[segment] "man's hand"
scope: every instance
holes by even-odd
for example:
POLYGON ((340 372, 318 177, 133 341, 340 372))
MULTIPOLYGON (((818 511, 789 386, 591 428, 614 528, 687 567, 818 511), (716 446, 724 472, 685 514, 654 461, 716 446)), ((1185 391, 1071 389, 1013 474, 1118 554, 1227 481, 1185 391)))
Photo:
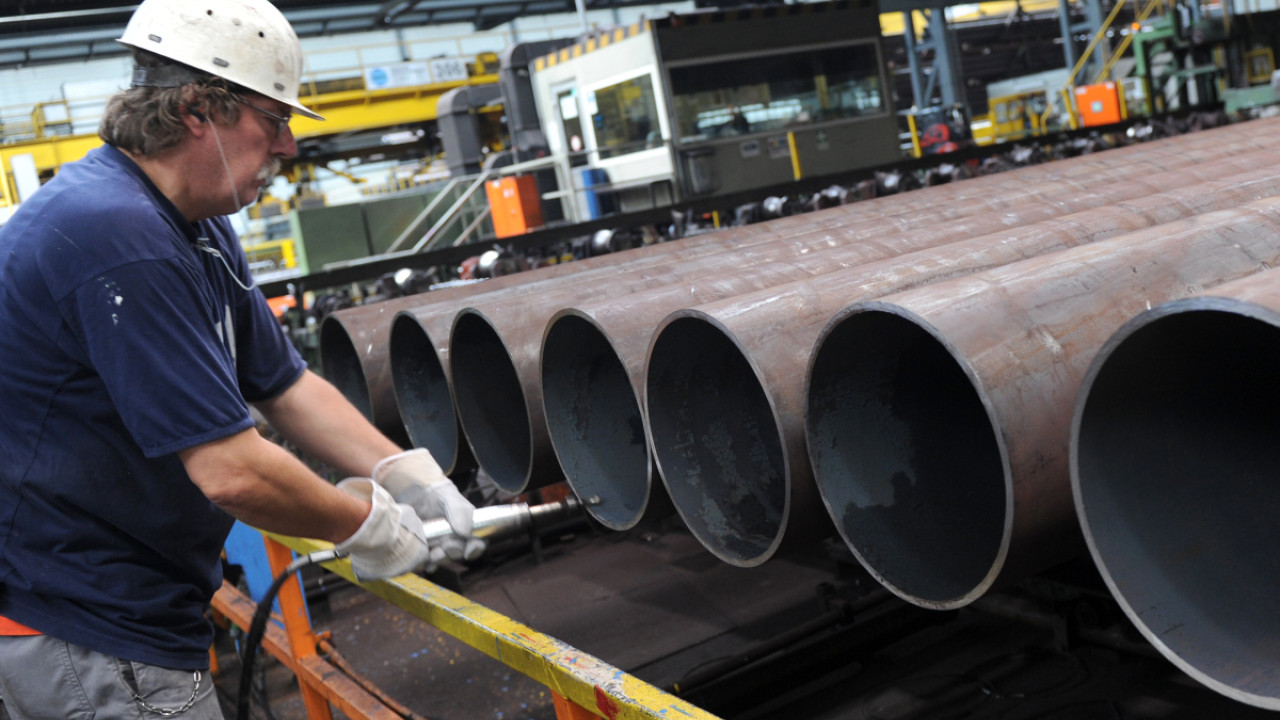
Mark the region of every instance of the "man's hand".
POLYGON ((411 507, 396 503, 388 491, 366 478, 348 478, 337 485, 341 490, 370 502, 372 507, 364 522, 354 534, 334 547, 337 551, 349 554, 355 576, 362 581, 391 578, 418 569, 431 561, 432 565, 440 558, 433 558, 421 521, 411 507))
POLYGON ((457 537, 443 539, 439 546, 449 558, 456 560, 474 560, 485 550, 484 542, 472 536, 474 506, 466 500, 425 449, 414 449, 384 458, 374 467, 373 480, 388 491, 395 501, 412 507, 421 520, 445 517, 457 537))

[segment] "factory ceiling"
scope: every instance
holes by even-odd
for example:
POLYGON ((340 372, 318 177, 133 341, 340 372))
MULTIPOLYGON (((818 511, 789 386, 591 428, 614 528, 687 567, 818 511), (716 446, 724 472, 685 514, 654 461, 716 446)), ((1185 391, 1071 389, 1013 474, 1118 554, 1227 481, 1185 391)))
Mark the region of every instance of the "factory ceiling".
MULTIPOLYGON (((121 53, 124 49, 113 41, 120 35, 137 2, 113 2, 107 0, 0 0, 0 69, 52 63, 77 62, 121 53)), ((362 3, 351 0, 275 0, 275 5, 281 9, 302 37, 453 23, 470 23, 477 31, 491 29, 519 17, 577 11, 575 0, 392 0, 362 3)), ((584 0, 586 10, 651 5, 654 0, 584 0)))
MULTIPOLYGON (((116 41, 137 3, 106 0, 0 0, 0 70, 44 64, 76 62, 121 54, 125 51, 116 41)), ((377 0, 363 3, 358 0, 274 0, 302 38, 377 30, 457 23, 470 24, 476 32, 492 29, 519 17, 577 12, 579 0, 377 0)), ((958 4, 962 0, 878 0, 881 12, 943 7, 958 4)), ((661 0, 581 0, 584 10, 594 10, 652 5, 661 0)), ((798 1, 794 0, 694 0, 695 7, 718 7, 798 1)))

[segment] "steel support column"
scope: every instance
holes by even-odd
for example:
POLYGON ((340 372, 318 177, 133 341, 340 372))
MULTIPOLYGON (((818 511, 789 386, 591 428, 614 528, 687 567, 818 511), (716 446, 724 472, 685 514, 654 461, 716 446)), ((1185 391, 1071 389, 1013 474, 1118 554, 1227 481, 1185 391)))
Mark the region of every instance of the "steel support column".
MULTIPOLYGON (((1071 0, 1059 0, 1059 18, 1063 42, 1065 67, 1069 69, 1074 68, 1079 59, 1074 40, 1075 35, 1083 35, 1087 38, 1091 38, 1101 29, 1105 14, 1102 9, 1101 0, 1081 0, 1085 17, 1082 22, 1073 22, 1071 18, 1071 0)), ((1080 77, 1092 78, 1096 75, 1109 51, 1109 44, 1104 39, 1095 51, 1093 56, 1086 65, 1080 77)))
POLYGON ((925 16, 924 40, 917 41, 915 35, 916 29, 913 10, 903 10, 904 36, 913 96, 913 105, 917 108, 925 108, 934 105, 950 106, 958 104, 965 107, 966 117, 968 112, 957 37, 947 20, 945 5, 931 8, 917 8, 925 16), (933 55, 932 63, 927 67, 921 62, 921 56, 931 51, 933 55))

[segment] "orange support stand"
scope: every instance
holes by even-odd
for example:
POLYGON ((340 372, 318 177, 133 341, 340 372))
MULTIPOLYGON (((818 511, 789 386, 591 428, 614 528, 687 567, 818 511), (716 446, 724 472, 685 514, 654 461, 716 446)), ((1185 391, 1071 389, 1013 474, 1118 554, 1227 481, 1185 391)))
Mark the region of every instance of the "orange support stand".
POLYGON ((566 698, 558 692, 552 690, 550 693, 552 698, 557 720, 599 720, 599 716, 580 705, 566 698))
MULTIPOLYGON (((278 597, 282 616, 292 656, 299 660, 316 656, 316 639, 311 630, 303 594, 296 573, 283 582, 278 597)), ((330 707, 322 694, 305 684, 299 684, 305 709, 310 720, 331 720, 330 707)), ((268 562, 273 578, 285 571, 293 559, 292 551, 280 543, 264 537, 268 562)))
MULTIPOLYGON (((282 586, 279 597, 285 629, 273 622, 268 623, 261 647, 288 667, 298 679, 309 720, 332 720, 331 704, 354 720, 404 720, 399 715, 316 652, 317 640, 311 630, 303 602, 303 597, 295 575, 282 586)), ((223 587, 215 594, 212 604, 215 610, 245 631, 250 627, 257 606, 252 600, 224 581, 223 587)), ((292 561, 289 548, 269 538, 265 538, 270 567, 278 575, 292 561)))

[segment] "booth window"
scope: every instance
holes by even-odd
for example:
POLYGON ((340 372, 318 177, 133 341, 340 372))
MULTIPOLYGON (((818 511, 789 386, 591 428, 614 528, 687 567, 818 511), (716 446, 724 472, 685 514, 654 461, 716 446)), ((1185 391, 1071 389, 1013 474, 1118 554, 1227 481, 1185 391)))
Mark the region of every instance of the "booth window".
POLYGON ((739 58, 671 68, 670 73, 678 136, 681 143, 694 142, 722 136, 774 131, 793 126, 885 113, 885 103, 876 44, 869 41, 818 50, 805 49, 759 57, 739 58))
POLYGON ((595 107, 592 118, 597 150, 601 159, 609 158, 660 146, 662 142, 652 79, 648 73, 625 81, 595 90, 595 107))

